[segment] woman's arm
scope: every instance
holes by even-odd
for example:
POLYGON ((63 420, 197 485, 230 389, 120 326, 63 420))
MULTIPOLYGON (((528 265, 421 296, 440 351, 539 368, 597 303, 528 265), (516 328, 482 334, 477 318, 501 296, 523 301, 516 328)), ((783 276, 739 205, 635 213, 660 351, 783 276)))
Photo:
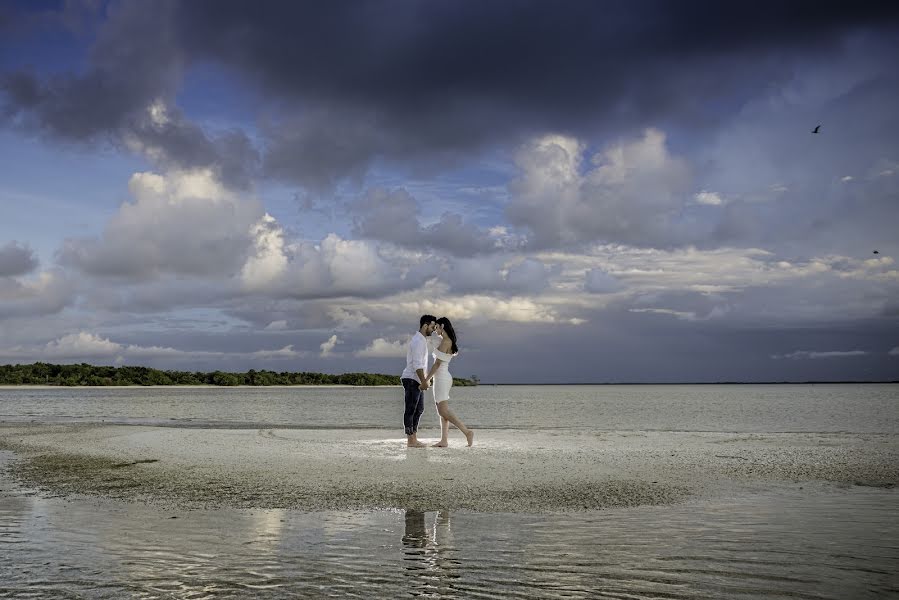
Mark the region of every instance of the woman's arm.
POLYGON ((443 336, 442 336, 436 331, 426 338, 428 345, 428 351, 431 352, 438 348, 443 340, 443 336))
POLYGON ((426 377, 426 381, 430 381, 436 372, 438 368, 443 361, 439 358, 435 358, 435 361, 426 377))

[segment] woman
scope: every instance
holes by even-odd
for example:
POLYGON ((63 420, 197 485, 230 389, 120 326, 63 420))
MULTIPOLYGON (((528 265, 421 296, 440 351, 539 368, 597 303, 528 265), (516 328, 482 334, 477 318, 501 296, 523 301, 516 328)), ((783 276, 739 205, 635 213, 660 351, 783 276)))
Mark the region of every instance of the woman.
POLYGON ((448 318, 442 316, 437 322, 436 332, 442 339, 439 345, 433 353, 435 360, 427 376, 426 381, 434 380, 433 390, 436 407, 441 419, 441 425, 442 435, 440 441, 433 445, 437 447, 448 447, 448 431, 450 422, 456 426, 466 437, 468 446, 472 446, 474 434, 448 407, 449 393, 452 383, 452 377, 448 369, 448 364, 458 352, 457 339, 454 329, 448 318))

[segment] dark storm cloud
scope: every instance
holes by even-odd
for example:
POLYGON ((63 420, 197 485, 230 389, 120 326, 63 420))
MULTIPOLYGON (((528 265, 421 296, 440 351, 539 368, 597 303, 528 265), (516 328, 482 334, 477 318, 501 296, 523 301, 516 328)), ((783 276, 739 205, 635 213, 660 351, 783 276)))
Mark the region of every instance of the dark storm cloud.
POLYGON ((273 96, 293 100, 283 112, 294 124, 272 136, 266 159, 273 173, 307 182, 363 171, 374 157, 421 161, 544 130, 579 131, 605 126, 620 130, 676 114, 694 124, 708 119, 707 104, 721 105, 792 75, 789 57, 837 51, 842 35, 860 26, 895 24, 898 9, 882 3, 851 5, 773 2, 740 6, 708 2, 569 2, 564 4, 529 2, 339 2, 324 4, 282 4, 248 14, 241 2, 182 3, 178 23, 191 55, 226 62, 273 96))
POLYGON ((110 6, 105 24, 101 27, 89 53, 89 68, 83 73, 57 73, 44 78, 24 70, 5 74, 2 88, 7 98, 7 112, 19 117, 27 125, 33 125, 66 139, 81 140, 116 132, 125 127, 136 112, 145 108, 153 99, 170 95, 177 89, 182 61, 179 56, 179 46, 170 34, 172 14, 171 7, 165 3, 153 4, 132 3, 110 6))
POLYGON ((20 244, 16 241, 12 241, 0 247, 0 277, 16 276, 26 274, 34 270, 38 265, 38 261, 32 249, 27 245, 20 244))
MULTIPOLYGON (((678 61, 710 59, 747 52, 801 48, 823 50, 838 42, 839 35, 860 25, 884 25, 896 19, 899 9, 884 3, 827 4, 804 2, 733 5, 710 2, 568 2, 563 5, 541 2, 353 2, 268 4, 265 10, 247 11, 245 2, 199 2, 180 3, 176 21, 189 53, 235 65, 270 90, 302 99, 338 100, 344 104, 382 108, 393 114, 407 113, 411 118, 435 110, 484 106, 578 118, 621 100, 625 85, 634 92, 635 106, 663 106, 677 99, 656 97, 657 88, 680 76, 678 61), (667 74, 666 81, 652 81, 648 74, 667 74), (652 68, 652 72, 632 70, 637 64, 652 68)), ((743 75, 732 74, 732 83, 743 75)))
MULTIPOLYGON (((106 141, 141 153, 163 167, 215 167, 225 182, 245 186, 257 168, 258 154, 245 134, 237 130, 213 136, 187 119, 172 105, 190 58, 184 55, 182 42, 175 38, 176 5, 169 2, 152 3, 130 2, 110 4, 103 23, 89 52, 87 69, 82 73, 55 73, 45 76, 21 69, 0 74, 0 114, 9 124, 69 141, 84 142, 106 141), (154 117, 149 110, 154 104, 164 110, 154 117)), ((66 6, 57 20, 72 29, 72 9, 66 6)), ((34 21, 34 15, 18 16, 24 22, 34 21)), ((45 23, 53 13, 40 13, 45 23)))
POLYGON ((173 114, 166 114, 165 122, 158 122, 145 116, 133 120, 127 128, 125 142, 135 142, 139 150, 150 156, 156 163, 165 168, 212 167, 223 182, 238 187, 246 187, 258 170, 260 159, 258 152, 247 135, 242 130, 236 129, 214 136, 206 133, 202 128, 186 119, 176 110, 173 114))
MULTIPOLYGON (((203 1, 112 4, 92 50, 89 68, 82 74, 60 74, 44 78, 28 72, 7 73, 3 87, 7 114, 64 138, 81 139, 130 131, 140 138, 148 136, 134 120, 154 99, 172 100, 187 65, 206 60, 230 67, 242 81, 253 82, 267 108, 265 169, 268 174, 319 187, 365 171, 374 159, 431 161, 539 131, 625 130, 674 115, 692 126, 709 121, 709 106, 718 112, 734 109, 747 94, 792 74, 791 58, 838 52, 845 33, 896 27, 899 4, 877 2, 827 3, 611 2, 398 2, 270 2, 251 10, 245 1, 203 1)), ((178 131, 154 139, 164 155, 175 162, 226 164, 232 143, 245 148, 245 138, 215 141, 177 120, 178 131)))

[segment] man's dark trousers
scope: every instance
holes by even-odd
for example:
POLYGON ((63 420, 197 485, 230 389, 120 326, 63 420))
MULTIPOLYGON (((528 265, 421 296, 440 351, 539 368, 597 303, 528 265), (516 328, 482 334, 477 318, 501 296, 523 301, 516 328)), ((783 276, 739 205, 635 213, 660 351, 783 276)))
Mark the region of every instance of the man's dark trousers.
POLYGON ((424 394, 420 387, 419 382, 413 379, 403 378, 402 380, 405 396, 404 426, 406 435, 411 435, 417 432, 419 421, 424 409, 424 394))

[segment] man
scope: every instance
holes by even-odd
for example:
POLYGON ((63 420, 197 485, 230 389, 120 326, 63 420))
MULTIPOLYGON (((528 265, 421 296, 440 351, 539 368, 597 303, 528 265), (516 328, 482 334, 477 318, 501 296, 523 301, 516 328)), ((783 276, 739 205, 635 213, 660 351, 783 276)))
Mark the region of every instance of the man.
POLYGON ((417 439, 417 431, 419 422, 424 409, 424 393, 429 387, 429 383, 425 378, 429 349, 429 338, 436 329, 436 317, 429 315, 423 315, 420 319, 420 324, 418 332, 412 336, 407 349, 406 366, 402 374, 401 379, 404 388, 405 400, 404 425, 407 438, 407 446, 416 448, 427 447, 417 439))

